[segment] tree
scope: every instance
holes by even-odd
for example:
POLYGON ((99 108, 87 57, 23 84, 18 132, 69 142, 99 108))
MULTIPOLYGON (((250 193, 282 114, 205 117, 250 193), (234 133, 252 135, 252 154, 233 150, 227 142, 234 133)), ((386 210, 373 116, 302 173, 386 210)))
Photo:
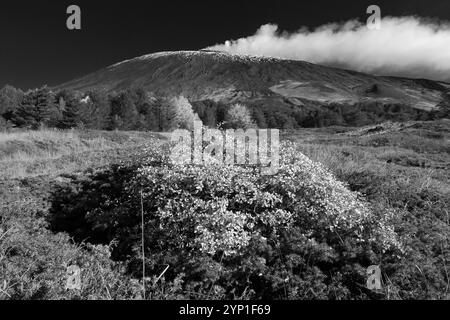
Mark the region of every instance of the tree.
POLYGON ((143 87, 134 87, 130 89, 129 88, 128 92, 130 96, 133 101, 139 114, 146 114, 147 110, 148 111, 150 100, 149 96, 143 87))
POLYGON ((256 125, 260 128, 267 128, 267 124, 266 119, 264 113, 261 108, 257 107, 254 107, 252 110, 253 115, 253 119, 255 119, 256 125))
POLYGON ((237 129, 241 128, 244 129, 255 128, 256 126, 247 107, 241 104, 234 104, 228 111, 225 118, 225 126, 231 128, 237 129))
POLYGON ((80 102, 77 98, 74 92, 68 90, 64 90, 56 93, 56 101, 58 102, 62 115, 62 119, 58 123, 58 127, 65 129, 72 128, 79 126, 81 121, 80 112, 80 102))
POLYGON ((200 120, 197 114, 193 112, 193 107, 185 97, 179 96, 180 97, 175 97, 168 100, 165 106, 162 110, 163 113, 162 118, 163 126, 162 124, 163 130, 167 130, 184 129, 192 130, 194 125, 194 120, 200 120))
POLYGON ((99 90, 90 90, 81 99, 79 104, 80 112, 80 120, 86 128, 91 129, 105 130, 111 128, 112 119, 111 118, 111 107, 109 98, 106 92, 99 90))
POLYGON ((139 115, 135 105, 132 99, 130 92, 124 91, 116 95, 111 98, 111 115, 113 119, 113 129, 130 130, 135 130, 139 119, 139 115))
POLYGON ((23 91, 19 89, 17 89, 9 85, 5 85, 0 91, 0 115, 10 114, 17 109, 24 95, 23 91))
POLYGON ((59 111, 55 103, 54 97, 51 91, 45 86, 42 88, 31 90, 26 93, 19 106, 14 112, 11 118, 11 120, 15 126, 32 128, 33 129, 37 129, 42 126, 54 126, 58 122, 60 115, 59 111))
POLYGON ((9 124, 6 119, 1 116, 0 117, 0 132, 5 130, 9 128, 9 124))
POLYGON ((138 130, 142 130, 159 131, 158 114, 159 116, 160 101, 152 96, 142 87, 134 87, 128 90, 139 114, 136 126, 138 130))
POLYGON ((162 125, 160 120, 161 118, 163 103, 160 99, 156 99, 151 101, 148 107, 148 109, 145 115, 145 117, 146 129, 152 131, 162 131, 162 125))
POLYGON ((215 128, 216 127, 218 123, 219 109, 220 104, 217 102, 210 100, 207 100, 203 101, 199 101, 192 104, 193 106, 194 111, 199 117, 203 123, 203 125, 211 128, 215 128))

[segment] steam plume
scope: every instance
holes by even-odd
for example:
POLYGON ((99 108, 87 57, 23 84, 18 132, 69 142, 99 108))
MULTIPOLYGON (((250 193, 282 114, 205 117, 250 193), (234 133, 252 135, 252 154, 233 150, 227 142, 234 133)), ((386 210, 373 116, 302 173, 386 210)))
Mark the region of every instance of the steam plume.
POLYGON ((312 31, 303 28, 294 33, 280 32, 276 24, 267 24, 260 27, 254 35, 213 46, 207 49, 224 51, 232 53, 267 56, 299 60, 304 60, 309 62, 344 68, 370 73, 384 75, 393 75, 418 78, 427 78, 448 81, 450 77, 450 24, 446 22, 428 20, 416 17, 383 17, 380 30, 371 30, 364 24, 356 20, 352 20, 342 23, 335 23, 324 25, 312 31))

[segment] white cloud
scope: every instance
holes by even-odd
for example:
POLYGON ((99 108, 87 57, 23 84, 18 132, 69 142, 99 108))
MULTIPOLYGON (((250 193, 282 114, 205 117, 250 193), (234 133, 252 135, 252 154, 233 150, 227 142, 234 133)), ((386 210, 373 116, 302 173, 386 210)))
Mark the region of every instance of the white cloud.
POLYGON ((339 23, 328 24, 311 31, 304 27, 295 33, 280 32, 277 25, 269 24, 261 26, 255 35, 213 46, 207 49, 219 50, 232 53, 267 56, 299 60, 304 60, 309 62, 345 68, 369 73, 444 80, 450 80, 450 24, 446 22, 437 22, 414 17, 383 17, 380 30, 371 30, 364 24, 355 20, 339 23))

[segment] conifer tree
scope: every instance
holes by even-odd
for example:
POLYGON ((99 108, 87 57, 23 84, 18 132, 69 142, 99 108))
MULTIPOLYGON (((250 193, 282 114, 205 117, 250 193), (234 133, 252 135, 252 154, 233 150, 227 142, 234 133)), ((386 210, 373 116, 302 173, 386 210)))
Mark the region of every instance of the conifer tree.
POLYGON ((62 115, 62 119, 59 121, 58 126, 65 129, 77 127, 80 123, 80 103, 73 92, 66 90, 60 92, 56 95, 56 99, 58 102, 62 115))
POLYGON ((113 121, 113 129, 130 130, 135 130, 139 119, 139 115, 131 97, 130 93, 125 91, 118 94, 111 99, 111 114, 113 118, 121 121, 113 121), (119 127, 116 125, 121 124, 119 127))
POLYGON ((11 120, 16 126, 23 127, 27 127, 33 129, 37 129, 42 126, 51 126, 55 125, 59 117, 59 113, 55 103, 53 95, 47 87, 42 87, 42 88, 31 90, 26 93, 19 106, 12 116, 11 120))
POLYGON ((111 110, 110 101, 107 93, 101 90, 90 90, 81 100, 79 105, 80 107, 80 120, 86 128, 93 129, 104 130, 111 129, 112 125, 111 110))

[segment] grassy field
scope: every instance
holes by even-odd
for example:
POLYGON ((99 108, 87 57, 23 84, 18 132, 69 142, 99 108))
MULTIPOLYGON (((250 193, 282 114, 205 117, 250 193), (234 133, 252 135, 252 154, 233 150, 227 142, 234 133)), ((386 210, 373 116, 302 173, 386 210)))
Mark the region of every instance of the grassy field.
POLYGON ((141 132, 70 131, 48 130, 5 133, 0 133, 0 170, 3 180, 27 178, 38 176, 48 176, 53 177, 63 173, 68 173, 89 168, 102 166, 124 157, 130 149, 142 148, 149 140, 164 139, 164 135, 141 132))
MULTIPOLYGON (((352 190, 361 192, 372 202, 384 208, 395 208, 398 214, 396 230, 410 250, 403 261, 404 275, 399 277, 398 281, 410 289, 410 297, 437 298, 449 299, 449 275, 448 264, 450 257, 449 237, 450 233, 450 121, 444 120, 436 122, 416 122, 401 124, 388 124, 360 129, 338 128, 307 130, 285 133, 284 138, 300 143, 302 151, 312 159, 321 163, 330 168, 339 180, 347 182, 352 190), (417 282, 411 281, 411 276, 405 276, 410 270, 417 278, 417 282)), ((399 285, 392 285, 390 298, 405 298, 409 295, 399 294, 399 285)))
MULTIPOLYGON (((57 299, 66 298, 89 299, 104 299, 141 298, 139 285, 122 264, 110 259, 107 246, 89 244, 89 240, 82 243, 74 241, 67 234, 50 232, 48 211, 52 204, 50 199, 55 186, 68 183, 76 177, 81 180, 85 176, 112 164, 121 162, 147 148, 157 148, 167 142, 167 135, 136 132, 63 131, 46 130, 33 132, 0 133, 0 299, 57 299), (75 263, 87 263, 92 266, 83 280, 88 283, 82 293, 74 294, 63 289, 65 265, 75 263)), ((448 265, 450 257, 449 237, 450 233, 449 215, 450 201, 450 120, 441 120, 434 122, 387 123, 379 126, 360 128, 335 127, 318 129, 307 129, 283 132, 282 139, 295 142, 303 153, 326 167, 352 190, 360 192, 375 208, 395 210, 395 229, 406 248, 405 253, 394 262, 387 259, 383 265, 384 288, 381 299, 450 299, 450 285, 448 265)), ((157 298, 177 298, 168 293, 169 289, 157 289, 162 292, 157 298)))

